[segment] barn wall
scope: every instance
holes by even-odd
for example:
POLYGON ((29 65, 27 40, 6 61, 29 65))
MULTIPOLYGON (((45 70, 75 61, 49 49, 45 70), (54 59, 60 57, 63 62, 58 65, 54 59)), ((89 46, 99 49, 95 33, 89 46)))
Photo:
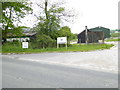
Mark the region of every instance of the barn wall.
MULTIPOLYGON (((103 32, 99 32, 91 31, 88 30, 88 43, 98 43, 98 41, 103 39, 103 32)), ((86 42, 85 31, 85 29, 82 33, 78 34, 78 43, 85 43, 86 42)))
POLYGON ((86 41, 85 36, 85 31, 84 31, 79 34, 78 35, 78 43, 85 43, 85 39, 86 41))
POLYGON ((98 43, 98 40, 102 40, 103 36, 103 33, 101 32, 97 32, 89 31, 88 34, 88 40, 89 38, 88 43, 98 43))
POLYGON ((31 39, 28 37, 24 38, 7 38, 7 41, 12 42, 15 40, 17 40, 21 42, 23 41, 27 41, 31 39))

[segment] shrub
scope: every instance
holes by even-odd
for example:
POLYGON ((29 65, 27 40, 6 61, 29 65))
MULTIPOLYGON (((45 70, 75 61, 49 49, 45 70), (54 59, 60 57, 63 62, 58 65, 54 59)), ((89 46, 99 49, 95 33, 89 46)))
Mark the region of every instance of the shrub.
POLYGON ((36 38, 31 40, 31 47, 34 48, 40 48, 38 49, 42 48, 55 47, 56 47, 56 40, 53 40, 51 37, 44 34, 38 34, 40 35, 36 35, 36 38))

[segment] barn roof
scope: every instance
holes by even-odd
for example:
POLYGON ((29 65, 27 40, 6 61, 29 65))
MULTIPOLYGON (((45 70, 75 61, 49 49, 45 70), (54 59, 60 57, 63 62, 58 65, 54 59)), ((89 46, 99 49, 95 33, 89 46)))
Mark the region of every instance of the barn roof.
POLYGON ((97 26, 99 27, 92 28, 88 30, 95 31, 99 31, 110 30, 109 28, 104 28, 106 27, 97 26))
MULTIPOLYGON (((89 32, 104 32, 101 30, 94 30, 88 29, 89 32)), ((84 32, 86 31, 84 29, 83 31, 78 34, 78 35, 83 33, 84 32)))

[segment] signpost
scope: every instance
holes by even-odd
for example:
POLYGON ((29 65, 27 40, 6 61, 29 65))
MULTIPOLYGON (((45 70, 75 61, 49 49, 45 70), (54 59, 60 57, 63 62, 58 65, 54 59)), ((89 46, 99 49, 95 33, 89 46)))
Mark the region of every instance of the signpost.
POLYGON ((59 48, 59 44, 66 44, 66 49, 67 47, 67 37, 58 37, 57 40, 57 48, 59 48))
POLYGON ((28 48, 28 42, 22 42, 22 48, 28 48))

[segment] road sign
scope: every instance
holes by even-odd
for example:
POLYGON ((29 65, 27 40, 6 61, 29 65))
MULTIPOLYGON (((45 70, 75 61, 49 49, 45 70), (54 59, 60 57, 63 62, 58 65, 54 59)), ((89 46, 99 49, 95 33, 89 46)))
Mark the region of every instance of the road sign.
POLYGON ((67 42, 67 37, 58 37, 57 40, 57 44, 66 44, 67 42))
POLYGON ((67 37, 58 37, 57 40, 57 48, 59 48, 59 44, 66 44, 66 49, 67 47, 67 37))
POLYGON ((22 48, 28 48, 28 42, 22 42, 22 48))

